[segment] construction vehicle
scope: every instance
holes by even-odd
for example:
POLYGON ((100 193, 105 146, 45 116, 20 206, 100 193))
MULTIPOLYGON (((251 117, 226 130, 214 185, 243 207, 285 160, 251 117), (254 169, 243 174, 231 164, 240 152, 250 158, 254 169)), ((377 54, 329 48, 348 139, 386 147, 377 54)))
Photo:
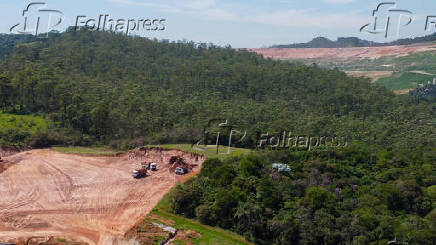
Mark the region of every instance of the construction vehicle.
POLYGON ((133 170, 132 173, 132 177, 137 179, 146 177, 147 175, 147 167, 148 169, 147 165, 143 163, 141 169, 133 170))
POLYGON ((187 165, 187 164, 181 156, 172 156, 169 161, 169 164, 187 165))
POLYGON ((185 173, 185 169, 178 167, 175 169, 175 174, 180 175, 184 175, 185 173))
POLYGON ((191 165, 186 162, 185 161, 181 156, 174 156, 170 158, 169 163, 170 164, 171 164, 170 170, 175 172, 175 174, 179 175, 183 175, 188 173, 191 172, 196 165, 191 165))
POLYGON ((157 164, 153 162, 151 164, 150 162, 148 169, 152 171, 157 171, 157 164))

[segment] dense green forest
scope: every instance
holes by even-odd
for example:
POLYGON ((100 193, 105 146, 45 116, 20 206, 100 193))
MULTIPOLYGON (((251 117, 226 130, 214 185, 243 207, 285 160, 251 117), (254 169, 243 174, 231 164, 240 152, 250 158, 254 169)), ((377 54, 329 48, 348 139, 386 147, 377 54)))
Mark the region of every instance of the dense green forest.
POLYGON ((195 218, 205 224, 218 226, 238 232, 257 244, 309 244, 314 245, 329 244, 333 245, 346 244, 360 245, 369 244, 387 245, 389 241, 397 241, 389 244, 404 244, 429 245, 436 244, 436 156, 435 152, 424 152, 418 149, 398 152, 389 150, 381 150, 373 154, 365 144, 353 143, 348 148, 337 150, 321 149, 314 151, 284 151, 266 152, 224 160, 212 159, 206 160, 200 175, 177 187, 171 194, 171 211, 191 218, 195 218), (280 172, 272 168, 272 164, 277 162, 289 164, 291 171, 280 172))
POLYGON ((430 83, 432 84, 426 84, 415 89, 409 92, 409 95, 414 97, 418 100, 424 99, 435 98, 436 98, 436 84, 430 83))
POLYGON ((10 129, 0 131, 0 138, 3 145, 23 144, 28 146, 105 144, 120 148, 125 148, 152 143, 193 143, 203 135, 203 129, 211 119, 218 118, 226 119, 236 130, 246 130, 248 135, 239 147, 255 147, 261 133, 278 134, 285 131, 300 135, 341 136, 351 140, 359 140, 375 147, 434 148, 435 137, 434 126, 435 105, 432 101, 397 96, 383 88, 371 86, 368 80, 347 77, 343 72, 267 59, 252 53, 203 43, 158 41, 139 37, 129 37, 106 32, 94 32, 83 30, 50 35, 49 39, 30 39, 14 43, 14 47, 0 61, 0 90, 2 111, 6 114, 31 114, 45 117, 47 124, 46 130, 38 130, 33 133, 25 132, 19 137, 13 137, 15 132, 10 129))

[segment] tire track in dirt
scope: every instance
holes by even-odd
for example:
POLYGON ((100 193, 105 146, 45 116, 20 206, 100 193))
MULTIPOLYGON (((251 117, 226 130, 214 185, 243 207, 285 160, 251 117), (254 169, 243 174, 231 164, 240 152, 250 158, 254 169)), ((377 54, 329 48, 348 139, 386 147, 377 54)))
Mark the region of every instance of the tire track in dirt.
POLYGON ((56 189, 62 202, 64 203, 69 202, 72 198, 73 187, 74 185, 72 178, 67 174, 60 169, 55 166, 51 163, 45 160, 42 160, 45 164, 47 166, 53 170, 51 175, 50 178, 54 181, 56 189))
POLYGON ((37 150, 24 154, 19 154, 5 159, 15 161, 13 165, 0 175, 0 242, 3 237, 25 238, 35 235, 50 235, 55 234, 61 237, 83 240, 91 244, 106 245, 113 243, 121 244, 125 233, 141 220, 158 202, 180 178, 169 172, 168 160, 175 155, 182 155, 188 163, 201 164, 202 160, 198 161, 190 155, 174 150, 148 150, 113 157, 88 157, 58 153, 47 150, 37 150), (149 173, 148 177, 139 180, 131 178, 131 171, 138 168, 143 161, 158 163, 158 171, 149 173))

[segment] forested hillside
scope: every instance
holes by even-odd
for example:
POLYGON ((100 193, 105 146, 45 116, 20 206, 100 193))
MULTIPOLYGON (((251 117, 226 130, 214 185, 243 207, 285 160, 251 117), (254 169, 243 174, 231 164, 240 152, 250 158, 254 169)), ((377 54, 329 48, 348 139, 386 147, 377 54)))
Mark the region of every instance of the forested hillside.
POLYGON ((171 194, 171 211, 191 218, 195 218, 205 224, 218 226, 238 232, 257 244, 296 245, 355 245, 398 244, 431 245, 436 243, 436 183, 435 152, 424 152, 419 149, 398 152, 389 150, 380 150, 373 154, 366 145, 357 143, 341 150, 293 151, 265 152, 255 155, 223 160, 207 159, 199 176, 176 188, 171 194), (289 171, 279 171, 273 168, 273 162, 289 164, 289 171))
POLYGON ((9 131, 0 133, 3 144, 24 144, 42 146, 53 144, 81 145, 101 143, 123 148, 150 143, 183 142, 192 143, 201 137, 204 125, 214 118, 227 119, 237 130, 247 130, 248 136, 240 146, 254 147, 261 133, 277 133, 287 130, 299 135, 341 136, 365 142, 370 146, 417 147, 434 148, 434 119, 435 107, 432 102, 397 96, 383 88, 373 87, 366 80, 348 77, 340 71, 323 69, 267 59, 255 54, 212 45, 181 42, 158 41, 137 37, 128 37, 105 32, 83 31, 49 35, 49 39, 39 39, 17 44, 0 62, 0 73, 1 106, 4 113, 17 114, 38 114, 48 121, 48 129, 25 135, 16 141, 9 131))

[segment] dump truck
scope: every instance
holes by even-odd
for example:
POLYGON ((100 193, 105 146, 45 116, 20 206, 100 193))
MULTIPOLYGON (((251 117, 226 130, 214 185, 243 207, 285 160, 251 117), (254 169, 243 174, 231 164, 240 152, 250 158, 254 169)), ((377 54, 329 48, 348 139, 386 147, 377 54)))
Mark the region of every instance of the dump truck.
POLYGON ((147 175, 147 166, 146 164, 142 164, 142 168, 141 169, 133 170, 132 173, 132 177, 137 179, 146 177, 147 175))

